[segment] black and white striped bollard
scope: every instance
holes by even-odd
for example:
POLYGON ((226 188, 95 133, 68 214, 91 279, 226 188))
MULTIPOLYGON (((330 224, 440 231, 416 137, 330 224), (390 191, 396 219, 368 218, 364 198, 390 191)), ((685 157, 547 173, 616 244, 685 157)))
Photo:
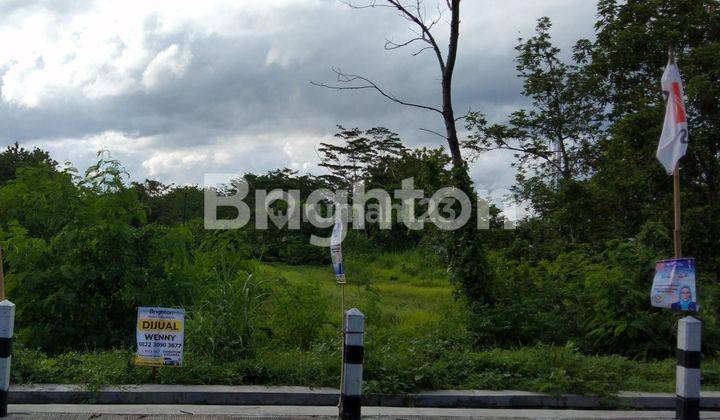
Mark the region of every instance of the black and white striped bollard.
POLYGON ((682 420, 698 420, 700 408, 700 361, 701 339, 701 322, 693 317, 687 316, 678 321, 677 350, 676 383, 676 418, 682 420))
POLYGON ((10 376, 11 358, 12 340, 14 328, 15 305, 7 299, 0 301, 0 417, 7 416, 8 395, 10 376))
POLYGON ((345 420, 359 420, 361 416, 362 394, 362 382, 364 347, 364 323, 365 317, 358 309, 353 308, 345 311, 344 328, 343 355, 343 375, 341 385, 341 390, 339 412, 340 419, 345 420))

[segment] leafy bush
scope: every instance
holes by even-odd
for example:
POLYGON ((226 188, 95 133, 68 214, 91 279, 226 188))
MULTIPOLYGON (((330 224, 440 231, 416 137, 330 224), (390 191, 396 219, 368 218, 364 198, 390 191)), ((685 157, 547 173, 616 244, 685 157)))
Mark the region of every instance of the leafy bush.
MULTIPOLYGON (((637 357, 668 356, 674 352, 671 338, 675 335, 676 314, 650 306, 649 293, 655 263, 659 258, 657 251, 637 241, 615 241, 607 244, 603 252, 580 247, 573 251, 561 253, 553 260, 541 260, 535 263, 507 259, 501 254, 495 253, 492 263, 497 275, 492 287, 497 301, 495 306, 476 310, 470 326, 478 342, 486 345, 530 345, 541 343, 560 345, 571 343, 586 353, 621 354, 637 357)), ((716 287, 710 285, 702 287, 701 306, 709 305, 700 315, 704 322, 704 350, 710 354, 720 349, 714 306, 716 287)))
POLYGON ((136 307, 141 304, 181 305, 188 294, 189 283, 184 274, 188 256, 188 232, 158 227, 143 227, 146 211, 138 201, 134 191, 123 186, 120 169, 116 162, 102 159, 75 184, 70 173, 56 173, 44 167, 19 169, 17 178, 0 189, 0 209, 9 209, 1 212, 0 239, 7 250, 8 292, 17 305, 18 338, 25 344, 51 352, 79 349, 107 348, 126 345, 131 342, 136 307))

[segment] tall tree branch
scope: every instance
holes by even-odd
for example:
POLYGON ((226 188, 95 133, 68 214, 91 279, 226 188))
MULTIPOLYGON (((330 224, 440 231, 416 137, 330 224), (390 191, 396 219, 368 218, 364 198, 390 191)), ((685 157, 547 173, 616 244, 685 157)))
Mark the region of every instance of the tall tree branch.
POLYGON ((417 8, 418 14, 417 16, 408 10, 409 9, 399 1, 395 0, 387 0, 390 5, 394 6, 406 19, 416 24, 434 51, 442 73, 445 73, 445 61, 442 52, 431 31, 431 28, 423 22, 419 9, 419 1, 417 8))
POLYGON ((361 83, 357 85, 349 86, 310 82, 314 85, 337 90, 360 90, 367 89, 374 90, 384 97, 398 104, 437 112, 442 115, 445 126, 446 135, 441 137, 446 138, 454 167, 465 170, 464 162, 462 158, 456 125, 457 121, 465 117, 455 118, 452 101, 452 81, 458 50, 460 15, 460 0, 446 0, 445 4, 451 13, 450 25, 450 35, 448 45, 447 56, 443 56, 443 52, 432 32, 436 24, 442 20, 442 12, 438 6, 437 16, 429 20, 422 0, 407 1, 399 0, 386 0, 380 4, 377 0, 372 0, 364 4, 358 4, 350 0, 340 0, 345 4, 354 9, 360 9, 382 7, 395 9, 406 20, 413 24, 415 37, 400 43, 386 39, 385 50, 392 50, 408 46, 417 42, 425 42, 427 46, 416 51, 411 55, 416 56, 427 50, 432 50, 436 57, 441 73, 442 101, 442 108, 420 104, 412 103, 398 98, 381 88, 375 83, 363 76, 346 74, 334 69, 340 83, 344 84, 361 83))
POLYGON ((338 83, 349 83, 360 82, 363 84, 350 86, 330 85, 324 83, 310 82, 313 85, 340 91, 347 90, 358 90, 369 89, 374 90, 384 97, 396 103, 403 105, 433 111, 442 114, 440 109, 427 105, 412 103, 398 98, 391 93, 387 92, 381 88, 375 83, 363 76, 344 73, 338 69, 334 68, 332 70, 336 73, 338 83))

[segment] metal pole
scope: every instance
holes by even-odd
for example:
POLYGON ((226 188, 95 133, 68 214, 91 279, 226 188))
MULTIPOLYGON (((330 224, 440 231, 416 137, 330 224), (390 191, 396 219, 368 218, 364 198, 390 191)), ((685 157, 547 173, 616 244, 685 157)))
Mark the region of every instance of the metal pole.
POLYGON ((365 317, 358 309, 352 308, 345 312, 344 322, 345 330, 343 348, 343 357, 344 361, 340 399, 339 412, 339 418, 342 420, 361 420, 363 360, 364 356, 364 331, 365 317))
POLYGON ((4 278, 3 263, 2 246, 0 246, 0 301, 5 299, 4 278))
POLYGON ((341 396, 342 394, 345 362, 345 350, 344 352, 345 344, 345 326, 346 324, 344 307, 345 283, 340 283, 341 291, 341 335, 342 340, 341 363, 341 380, 340 384, 341 396))
MULTIPOLYGON (((673 187, 674 209, 674 252, 675 258, 680 258, 682 255, 681 238, 680 197, 680 185, 679 162, 677 162, 673 174, 673 187)), ((670 45, 668 47, 668 65, 676 63, 675 62, 674 46, 670 45)))
POLYGON ((679 163, 675 167, 673 178, 674 182, 674 250, 675 258, 679 258, 682 256, 681 237, 681 218, 680 214, 681 210, 680 201, 680 186, 679 163))
POLYGON ((676 381, 676 418, 682 420, 699 420, 700 402, 700 381, 701 377, 700 364, 701 334, 701 321, 689 316, 681 319, 678 323, 677 352, 676 381))

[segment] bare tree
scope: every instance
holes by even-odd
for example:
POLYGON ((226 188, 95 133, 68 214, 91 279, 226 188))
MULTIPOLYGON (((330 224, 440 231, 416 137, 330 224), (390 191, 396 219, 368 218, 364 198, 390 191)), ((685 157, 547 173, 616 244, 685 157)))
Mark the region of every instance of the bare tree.
MULTIPOLYGON (((445 138, 449 147, 453 166, 452 175, 454 186, 462 190, 474 199, 475 195, 465 162, 462 157, 456 126, 457 121, 466 117, 456 118, 453 110, 452 93, 452 83, 458 49, 460 17, 460 0, 440 0, 432 18, 428 18, 427 9, 422 0, 366 0, 370 3, 359 4, 349 0, 339 0, 354 9, 377 8, 387 8, 393 10, 410 23, 415 36, 404 42, 396 42, 386 39, 385 50, 392 50, 407 47, 417 47, 411 55, 416 56, 425 52, 432 52, 436 58, 441 74, 441 83, 442 107, 414 103, 396 96, 368 78, 360 75, 345 73, 338 69, 332 68, 337 76, 337 84, 312 83, 316 85, 336 90, 358 90, 369 89, 398 104, 437 113, 442 116, 445 127, 445 134, 424 130, 445 138), (443 20, 443 13, 450 12, 449 26, 450 32, 447 50, 444 54, 432 30, 443 20)), ((482 239, 471 222, 461 228, 448 233, 442 253, 447 263, 451 281, 468 300, 473 303, 473 311, 493 304, 489 286, 493 271, 489 269, 482 239)), ((476 202, 472 198, 471 221, 477 214, 476 202)))
POLYGON ((418 47, 411 55, 416 56, 426 51, 434 53, 438 63, 441 74, 442 96, 442 107, 413 103, 396 96, 364 76, 346 73, 336 68, 332 68, 337 76, 337 84, 333 85, 311 82, 312 84, 336 90, 361 90, 366 89, 373 90, 389 100, 402 105, 422 109, 440 114, 444 120, 445 135, 429 130, 424 130, 438 135, 446 139, 451 155, 453 166, 459 169, 465 169, 457 133, 456 122, 464 117, 456 118, 454 113, 452 99, 452 82, 458 48, 460 17, 460 0, 445 0, 445 10, 438 4, 433 17, 429 19, 426 4, 421 0, 408 1, 394 0, 387 0, 380 2, 373 0, 368 3, 361 4, 348 0, 340 0, 353 9, 380 8, 387 8, 395 10, 401 17, 410 22, 414 37, 403 42, 396 42, 386 39, 385 50, 392 50, 407 47, 418 47), (443 14, 449 10, 451 16, 449 21, 450 33, 447 51, 445 55, 433 33, 433 29, 442 20, 443 14))

